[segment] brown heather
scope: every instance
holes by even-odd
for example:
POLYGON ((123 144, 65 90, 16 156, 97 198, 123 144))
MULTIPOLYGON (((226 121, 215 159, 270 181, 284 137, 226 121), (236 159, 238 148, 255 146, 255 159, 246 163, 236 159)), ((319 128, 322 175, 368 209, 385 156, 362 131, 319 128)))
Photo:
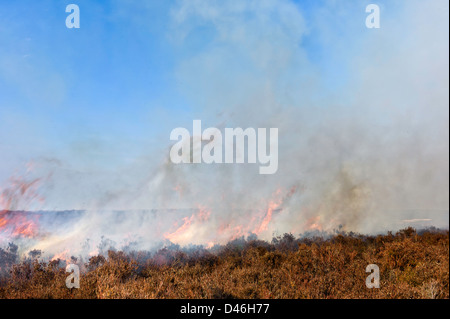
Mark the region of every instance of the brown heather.
POLYGON ((14 249, 0 249, 0 260, 3 274, 0 284, 0 298, 445 298, 449 298, 449 231, 428 230, 417 232, 410 227, 394 234, 371 236, 366 236, 350 233, 339 233, 327 238, 318 237, 297 239, 289 234, 275 238, 269 243, 255 239, 237 240, 211 250, 197 249, 186 250, 165 248, 153 254, 146 252, 125 252, 109 250, 106 257, 100 255, 90 258, 87 263, 78 263, 82 272, 79 289, 69 289, 65 286, 66 272, 62 261, 41 262, 31 257, 18 264, 13 263, 14 249), (364 283, 368 275, 365 271, 367 264, 377 264, 380 269, 380 288, 368 289, 364 283))

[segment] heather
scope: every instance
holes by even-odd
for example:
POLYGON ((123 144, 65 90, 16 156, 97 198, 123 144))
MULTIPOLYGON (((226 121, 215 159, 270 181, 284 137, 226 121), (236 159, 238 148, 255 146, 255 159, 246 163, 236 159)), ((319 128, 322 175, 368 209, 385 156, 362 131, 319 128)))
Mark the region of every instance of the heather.
POLYGON ((69 261, 58 260, 45 261, 40 258, 40 252, 31 252, 21 260, 17 254, 17 246, 12 244, 0 250, 0 298, 87 298, 91 299, 124 298, 289 298, 449 298, 449 232, 433 229, 417 231, 411 227, 394 233, 372 236, 342 232, 326 236, 308 236, 296 237, 291 234, 275 237, 270 242, 259 240, 255 237, 240 238, 226 244, 206 249, 199 247, 184 248, 176 246, 169 246, 153 252, 110 250, 103 254, 84 259, 74 257, 69 261), (81 270, 80 289, 68 289, 65 284, 66 276, 65 267, 68 262, 78 264, 81 270), (380 288, 368 289, 364 283, 368 275, 365 271, 367 264, 378 264, 380 271, 380 288))

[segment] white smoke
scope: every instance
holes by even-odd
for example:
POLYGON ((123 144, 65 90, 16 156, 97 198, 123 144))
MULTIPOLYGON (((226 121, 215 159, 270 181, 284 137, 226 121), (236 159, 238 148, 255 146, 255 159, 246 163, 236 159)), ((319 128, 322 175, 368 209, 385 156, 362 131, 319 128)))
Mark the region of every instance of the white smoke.
POLYGON ((308 11, 291 1, 178 1, 171 13, 171 29, 167 31, 175 50, 183 52, 176 73, 180 89, 194 108, 194 117, 173 126, 190 128, 193 119, 201 119, 206 127, 275 127, 279 129, 279 171, 273 175, 259 175, 257 165, 243 164, 226 165, 186 164, 175 165, 169 162, 169 130, 161 152, 134 161, 129 167, 102 174, 95 170, 76 171, 61 164, 53 165, 52 187, 45 190, 47 200, 70 197, 69 201, 91 209, 81 219, 58 232, 58 249, 54 247, 56 234, 34 246, 46 250, 59 250, 85 239, 104 235, 119 243, 130 233, 138 237, 143 249, 174 232, 183 225, 183 216, 191 222, 177 242, 201 244, 226 241, 239 233, 257 230, 267 216, 271 202, 277 204, 269 223, 258 235, 267 240, 275 233, 292 232, 296 234, 312 228, 318 228, 330 231, 340 226, 347 230, 368 233, 390 230, 405 226, 401 221, 407 218, 430 219, 435 226, 448 227, 449 188, 448 55, 448 2, 444 0, 429 2, 409 1, 381 6, 381 29, 365 29, 365 4, 357 1, 344 4, 331 1, 308 11), (158 215, 131 212, 123 219, 104 211, 114 209, 186 209, 199 208, 209 212, 208 217, 189 213, 158 215), (203 39, 201 50, 192 49, 188 42, 203 39), (307 50, 304 42, 312 43, 316 49, 307 50))

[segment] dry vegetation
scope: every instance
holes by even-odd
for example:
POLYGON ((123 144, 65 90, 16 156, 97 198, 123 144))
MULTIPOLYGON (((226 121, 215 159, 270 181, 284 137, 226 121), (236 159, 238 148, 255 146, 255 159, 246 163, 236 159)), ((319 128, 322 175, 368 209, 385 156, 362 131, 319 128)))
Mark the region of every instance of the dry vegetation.
POLYGON ((38 260, 39 253, 31 254, 27 259, 17 263, 17 248, 13 245, 0 251, 1 272, 0 298, 449 298, 449 232, 432 230, 417 232, 409 227, 392 235, 366 236, 350 233, 338 233, 326 239, 319 237, 297 239, 288 234, 275 238, 269 243, 252 238, 236 240, 226 245, 209 250, 199 249, 188 250, 165 248, 151 254, 147 252, 126 252, 109 250, 106 257, 101 255, 90 258, 88 262, 76 262, 82 270, 80 289, 68 289, 65 285, 65 262, 58 261, 44 262, 38 260), (380 289, 368 289, 365 285, 365 280, 368 275, 365 271, 366 266, 373 263, 379 265, 381 277, 380 289))

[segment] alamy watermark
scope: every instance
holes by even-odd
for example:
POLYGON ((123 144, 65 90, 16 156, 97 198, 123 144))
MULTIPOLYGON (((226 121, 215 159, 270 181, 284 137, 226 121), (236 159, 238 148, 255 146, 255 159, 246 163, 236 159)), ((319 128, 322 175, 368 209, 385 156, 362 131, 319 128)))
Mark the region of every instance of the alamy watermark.
POLYGON ((190 133, 186 128, 180 127, 173 129, 170 135, 170 140, 179 141, 171 147, 170 154, 170 158, 171 162, 176 164, 185 163, 204 163, 208 164, 215 163, 219 164, 244 163, 260 163, 259 174, 273 174, 277 172, 278 168, 278 128, 269 128, 269 137, 267 140, 267 128, 255 128, 224 128, 224 135, 218 128, 212 127, 206 128, 203 132, 201 126, 201 120, 194 120, 192 139, 190 133), (245 152, 245 146, 247 143, 247 152, 245 152), (203 142, 208 142, 204 145, 203 146, 203 142))
MULTIPOLYGON (((376 28, 376 29, 380 28, 380 7, 376 4, 370 4, 365 7, 365 12, 370 14, 366 17, 365 24, 368 29, 376 28)), ((78 4, 70 4, 66 6, 65 12, 70 13, 66 18, 66 27, 70 29, 74 28, 79 29, 80 27, 80 10, 78 4)))
POLYGON ((65 11, 70 14, 66 17, 66 27, 70 29, 73 28, 80 28, 80 10, 78 5, 74 4, 70 4, 66 6, 66 10, 65 11))
POLYGON ((368 4, 366 8, 366 13, 370 13, 366 18, 366 22, 365 20, 366 27, 370 29, 375 28, 377 29, 380 28, 380 9, 378 5, 374 4, 368 4))
POLYGON ((70 274, 66 279, 66 287, 70 289, 73 288, 80 288, 80 270, 78 265, 74 264, 68 264, 66 267, 66 272, 70 273, 70 274))
POLYGON ((366 272, 371 274, 366 278, 366 287, 370 289, 371 288, 380 288, 380 273, 378 265, 374 264, 369 264, 366 268, 366 272))

